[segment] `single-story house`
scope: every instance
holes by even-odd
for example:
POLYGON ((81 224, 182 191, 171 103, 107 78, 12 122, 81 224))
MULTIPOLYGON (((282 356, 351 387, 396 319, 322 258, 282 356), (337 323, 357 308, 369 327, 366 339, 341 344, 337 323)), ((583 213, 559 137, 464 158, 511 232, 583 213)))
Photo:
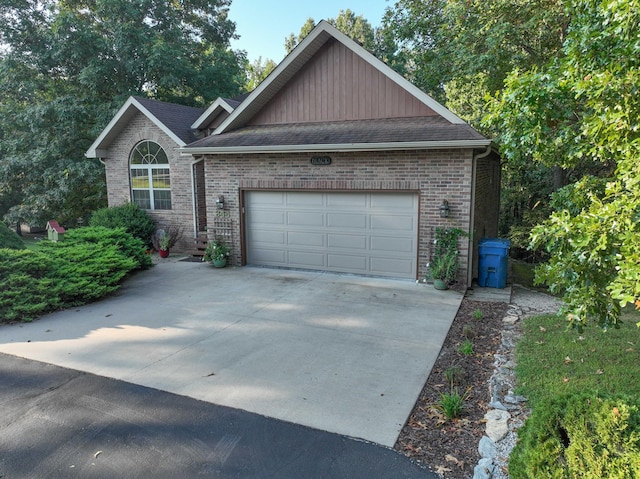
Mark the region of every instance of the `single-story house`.
POLYGON ((192 251, 195 236, 223 237, 232 249, 231 264, 309 269, 420 280, 425 275, 436 227, 457 227, 473 234, 470 239, 460 239, 461 281, 470 285, 477 270, 477 240, 497 235, 501 161, 491 141, 338 30, 323 20, 253 92, 237 99, 218 99, 207 109, 198 109, 131 96, 85 154, 90 158, 98 158, 105 164, 109 206, 131 201, 146 209, 159 224, 180 224, 193 235, 185 235, 174 251, 192 251))

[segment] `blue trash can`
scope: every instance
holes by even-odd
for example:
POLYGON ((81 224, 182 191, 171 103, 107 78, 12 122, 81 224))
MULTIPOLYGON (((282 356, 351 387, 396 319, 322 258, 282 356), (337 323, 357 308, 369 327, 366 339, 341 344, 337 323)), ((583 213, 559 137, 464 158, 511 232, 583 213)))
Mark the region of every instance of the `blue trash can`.
POLYGON ((479 259, 478 270, 478 284, 480 287, 501 288, 505 288, 506 286, 508 263, 508 254, 510 246, 510 241, 506 239, 494 238, 486 238, 479 241, 478 246, 479 259))

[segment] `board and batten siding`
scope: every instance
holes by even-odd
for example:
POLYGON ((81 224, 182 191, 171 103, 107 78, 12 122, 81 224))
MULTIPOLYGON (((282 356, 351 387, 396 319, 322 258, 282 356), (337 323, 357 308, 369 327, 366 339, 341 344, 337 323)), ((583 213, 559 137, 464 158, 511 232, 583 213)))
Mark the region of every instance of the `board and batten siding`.
POLYGON ((273 97, 257 115, 250 121, 250 125, 278 124, 369 119, 397 118, 431 116, 436 115, 430 108, 339 42, 330 40, 306 65, 304 69, 294 76, 283 90, 273 97))

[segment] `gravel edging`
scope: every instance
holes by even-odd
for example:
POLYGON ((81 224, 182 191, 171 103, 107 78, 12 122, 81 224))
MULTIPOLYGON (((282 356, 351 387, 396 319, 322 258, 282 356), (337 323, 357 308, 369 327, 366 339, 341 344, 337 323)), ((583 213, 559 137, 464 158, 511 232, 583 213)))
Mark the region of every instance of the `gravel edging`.
POLYGON ((500 346, 494 357, 494 371, 489 381, 490 405, 491 409, 486 413, 486 435, 481 438, 478 447, 480 459, 474 469, 473 479, 509 479, 508 468, 508 460, 517 440, 517 431, 524 423, 530 412, 524 397, 515 395, 514 390, 516 384, 515 369, 515 347, 522 334, 522 320, 528 316, 557 313, 560 303, 556 298, 518 285, 513 285, 512 299, 503 321, 500 346))

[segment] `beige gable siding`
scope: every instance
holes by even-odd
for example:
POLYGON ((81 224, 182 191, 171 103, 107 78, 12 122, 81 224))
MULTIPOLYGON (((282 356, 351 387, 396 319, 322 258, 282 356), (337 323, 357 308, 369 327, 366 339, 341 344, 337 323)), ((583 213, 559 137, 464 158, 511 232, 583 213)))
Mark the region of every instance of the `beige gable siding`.
POLYGON ((250 125, 333 121, 431 116, 437 114, 420 101, 339 42, 331 39, 305 66, 251 121, 250 125))

